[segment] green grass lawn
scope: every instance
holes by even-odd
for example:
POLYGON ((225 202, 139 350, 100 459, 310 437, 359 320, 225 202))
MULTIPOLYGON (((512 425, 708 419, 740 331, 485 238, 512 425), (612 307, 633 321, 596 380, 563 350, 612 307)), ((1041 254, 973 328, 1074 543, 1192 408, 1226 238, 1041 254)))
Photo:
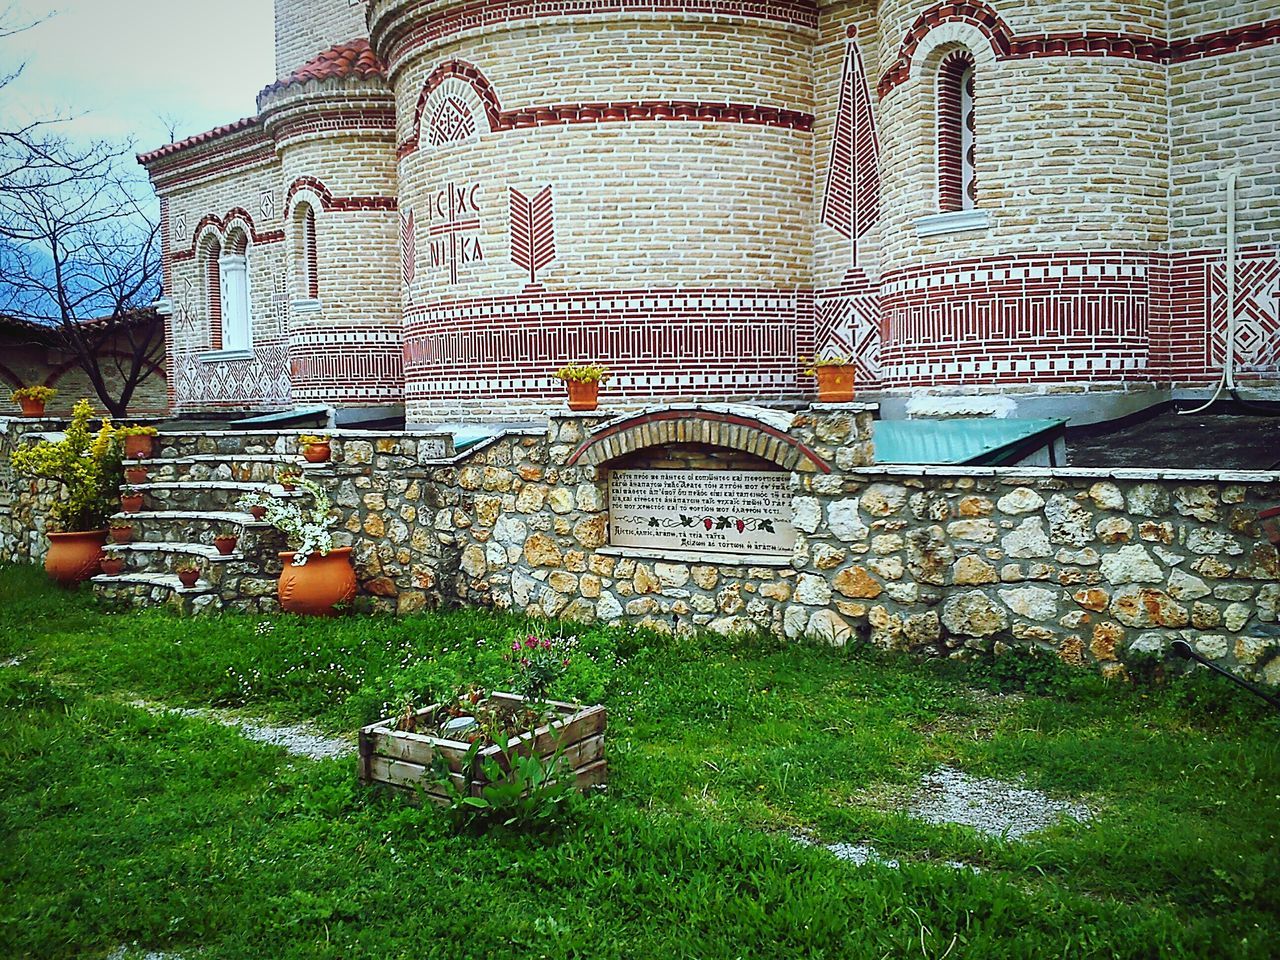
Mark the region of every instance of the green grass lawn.
POLYGON ((1002 660, 991 668, 921 662, 765 639, 669 638, 578 627, 580 652, 554 693, 608 705, 610 788, 561 833, 456 835, 444 814, 356 784, 354 760, 306 761, 204 720, 130 707, 136 698, 174 706, 218 706, 348 733, 408 696, 425 697, 470 682, 500 686, 507 672, 501 653, 522 620, 475 611, 320 622, 235 615, 182 621, 160 611, 110 612, 85 594, 55 591, 34 568, 0 568, 0 661, 21 658, 0 672, 0 957, 105 957, 124 943, 206 958, 519 958, 1275 957, 1280 934, 1280 719, 1215 678, 1196 676, 1157 689, 1112 685, 1041 662, 1002 660), (913 820, 901 808, 921 775, 942 763, 1090 803, 1098 817, 1013 842, 913 820), (827 842, 868 842, 903 866, 853 865, 789 839, 799 829, 827 842), (981 872, 949 868, 947 859, 975 865, 981 872))

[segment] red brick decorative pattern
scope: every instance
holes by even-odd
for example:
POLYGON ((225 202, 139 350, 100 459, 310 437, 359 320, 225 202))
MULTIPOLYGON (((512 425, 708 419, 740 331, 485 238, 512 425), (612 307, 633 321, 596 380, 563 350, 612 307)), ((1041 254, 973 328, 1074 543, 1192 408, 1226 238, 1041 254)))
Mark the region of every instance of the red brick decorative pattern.
POLYGON ((881 279, 882 333, 881 358, 886 386, 926 386, 938 384, 1135 380, 1148 379, 1150 283, 1148 254, 1107 252, 1028 255, 967 260, 887 272, 881 279))
POLYGON ((191 235, 191 246, 187 249, 172 252, 172 261, 177 262, 193 259, 196 252, 196 245, 204 229, 211 225, 223 236, 233 223, 240 222, 248 227, 248 238, 255 245, 284 241, 284 232, 279 230, 259 232, 252 217, 246 209, 237 206, 221 217, 212 213, 204 215, 196 225, 191 235))
POLYGON ((593 102, 558 104, 511 110, 502 109, 495 90, 477 67, 464 61, 455 60, 439 65, 426 81, 418 99, 411 136, 399 147, 398 156, 402 158, 415 152, 419 147, 423 114, 430 94, 451 76, 468 83, 483 103, 490 132, 545 126, 629 121, 696 122, 717 122, 751 124, 811 131, 814 118, 812 114, 766 106, 688 101, 593 102))
POLYGON ((579 17, 597 14, 630 12, 717 15, 784 23, 811 28, 817 28, 817 6, 808 0, 482 0, 443 7, 433 0, 424 0, 414 8, 407 8, 405 19, 413 23, 412 27, 391 39, 384 53, 388 63, 395 65, 409 52, 440 39, 463 31, 496 24, 565 16, 579 17))
POLYGON ((847 44, 821 218, 822 223, 855 242, 852 262, 857 263, 857 241, 879 218, 879 144, 866 76, 857 44, 851 40, 847 44))
POLYGON ((581 461, 591 464, 602 464, 641 449, 672 443, 699 443, 741 450, 778 464, 788 470, 795 470, 803 460, 807 469, 830 473, 831 467, 806 445, 790 435, 759 420, 733 414, 699 410, 667 410, 634 416, 596 431, 569 455, 565 465, 572 466, 581 461))
POLYGON ((941 212, 954 212, 964 208, 965 182, 965 165, 963 157, 963 126, 966 120, 962 106, 962 92, 967 73, 973 66, 973 57, 966 51, 957 51, 948 55, 939 66, 937 100, 938 185, 939 208, 941 212))
POLYGON ((397 209, 397 198, 389 196, 368 196, 336 197, 328 187, 319 179, 311 176, 304 176, 295 179, 289 186, 286 196, 286 209, 290 208, 296 194, 301 190, 306 189, 320 198, 322 209, 326 211, 335 210, 341 211, 360 210, 386 210, 393 211, 397 209))
POLYGON ((630 398, 671 396, 756 398, 793 397, 801 392, 797 356, 812 353, 812 294, 794 289, 697 289, 605 290, 551 293, 532 289, 513 296, 447 301, 409 307, 406 311, 405 342, 406 393, 408 401, 500 398, 555 402, 564 392, 552 373, 563 363, 589 356, 614 366, 618 372, 607 389, 630 398))
POLYGON ((896 59, 881 76, 876 88, 881 98, 909 77, 913 57, 921 41, 934 28, 947 22, 964 22, 977 28, 987 37, 998 61, 1047 57, 1112 57, 1164 64, 1182 62, 1280 43, 1280 18, 1171 42, 1157 37, 1102 31, 1079 32, 1016 36, 994 8, 978 0, 947 0, 924 11, 905 34, 896 59))
POLYGON ((289 344, 290 376, 295 401, 313 400, 334 403, 402 402, 404 395, 401 331, 399 325, 350 322, 292 331, 289 344))

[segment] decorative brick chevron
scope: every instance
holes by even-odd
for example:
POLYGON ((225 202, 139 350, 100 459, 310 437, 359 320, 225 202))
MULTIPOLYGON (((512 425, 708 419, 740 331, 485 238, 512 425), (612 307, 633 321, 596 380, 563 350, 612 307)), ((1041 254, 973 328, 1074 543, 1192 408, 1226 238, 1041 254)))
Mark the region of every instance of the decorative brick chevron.
POLYGON ((671 443, 699 444, 736 449, 775 463, 787 470, 830 473, 831 466, 806 445, 794 437, 760 420, 741 415, 704 410, 669 409, 641 414, 597 429, 569 455, 565 465, 572 466, 580 462, 596 465, 605 463, 634 452, 671 443))

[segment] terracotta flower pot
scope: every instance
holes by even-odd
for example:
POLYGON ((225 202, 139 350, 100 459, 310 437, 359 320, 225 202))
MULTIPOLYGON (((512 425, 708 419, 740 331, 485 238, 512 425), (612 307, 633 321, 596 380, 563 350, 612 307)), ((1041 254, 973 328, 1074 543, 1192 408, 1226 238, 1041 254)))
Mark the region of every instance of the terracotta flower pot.
POLYGON ((599 381, 587 381, 565 380, 568 396, 568 408, 573 411, 592 411, 598 408, 599 381))
POLYGON ((110 538, 112 542, 119 544, 127 544, 131 542, 133 537, 133 529, 131 525, 124 527, 110 527, 110 538))
POLYGON ((177 575, 184 588, 193 588, 199 579, 199 570, 193 569, 186 569, 177 571, 177 575))
POLYGON ((280 484, 283 490, 287 492, 294 492, 297 488, 297 483, 296 478, 292 480, 280 480, 280 484))
POLYGON ((143 504, 143 497, 140 493, 133 495, 122 495, 120 499, 122 511, 126 513, 139 513, 143 504))
POLYGON ((249 508, 249 512, 255 521, 260 521, 264 519, 266 514, 266 507, 259 505, 254 505, 249 508))
POLYGON ((350 601, 356 594, 356 580, 350 557, 351 547, 333 549, 325 556, 314 553, 308 557, 306 564, 300 567, 291 564, 295 554, 291 552, 282 552, 278 554, 284 564, 278 583, 278 598, 283 611, 306 615, 327 616, 337 615, 336 605, 350 601))
POLYGON ((213 542, 215 547, 221 555, 230 555, 235 551, 238 541, 236 536, 226 535, 215 537, 213 542))
POLYGON ((44 415, 46 402, 41 399, 24 397, 19 400, 23 416, 28 417, 41 417, 44 415))
POLYGON ((331 447, 329 442, 322 443, 313 443, 305 444, 302 451, 304 459, 311 463, 323 463, 329 461, 331 454, 331 447))
POLYGON ((103 545, 107 537, 107 530, 102 530, 49 534, 49 548, 45 561, 45 569, 49 576, 60 585, 69 586, 94 576, 99 571, 103 545))
POLYGON ((850 402, 854 397, 854 366, 850 364, 829 365, 816 366, 815 373, 818 389, 818 401, 828 403, 850 402))
POLYGON ((123 572, 124 566, 124 559, 116 555, 108 555, 103 557, 100 564, 101 572, 108 576, 116 576, 123 572))
POLYGON ((147 482, 149 470, 145 467, 132 466, 125 469, 125 474, 126 482, 131 485, 137 485, 147 482))
POLYGON ((124 437, 124 457, 131 459, 149 459, 152 455, 154 437, 149 435, 132 435, 124 437))

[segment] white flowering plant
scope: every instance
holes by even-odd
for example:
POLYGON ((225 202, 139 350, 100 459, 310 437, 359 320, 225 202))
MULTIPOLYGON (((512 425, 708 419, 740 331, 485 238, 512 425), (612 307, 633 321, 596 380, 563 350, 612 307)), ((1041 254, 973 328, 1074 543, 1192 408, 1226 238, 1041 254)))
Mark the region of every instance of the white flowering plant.
POLYGON ((297 482, 303 497, 284 499, 257 492, 247 493, 238 500, 239 509, 246 510, 254 506, 265 508, 265 521, 284 533, 294 551, 293 566, 304 566, 313 552, 325 557, 333 548, 331 528, 336 521, 331 500, 323 488, 314 480, 303 477, 297 482))

